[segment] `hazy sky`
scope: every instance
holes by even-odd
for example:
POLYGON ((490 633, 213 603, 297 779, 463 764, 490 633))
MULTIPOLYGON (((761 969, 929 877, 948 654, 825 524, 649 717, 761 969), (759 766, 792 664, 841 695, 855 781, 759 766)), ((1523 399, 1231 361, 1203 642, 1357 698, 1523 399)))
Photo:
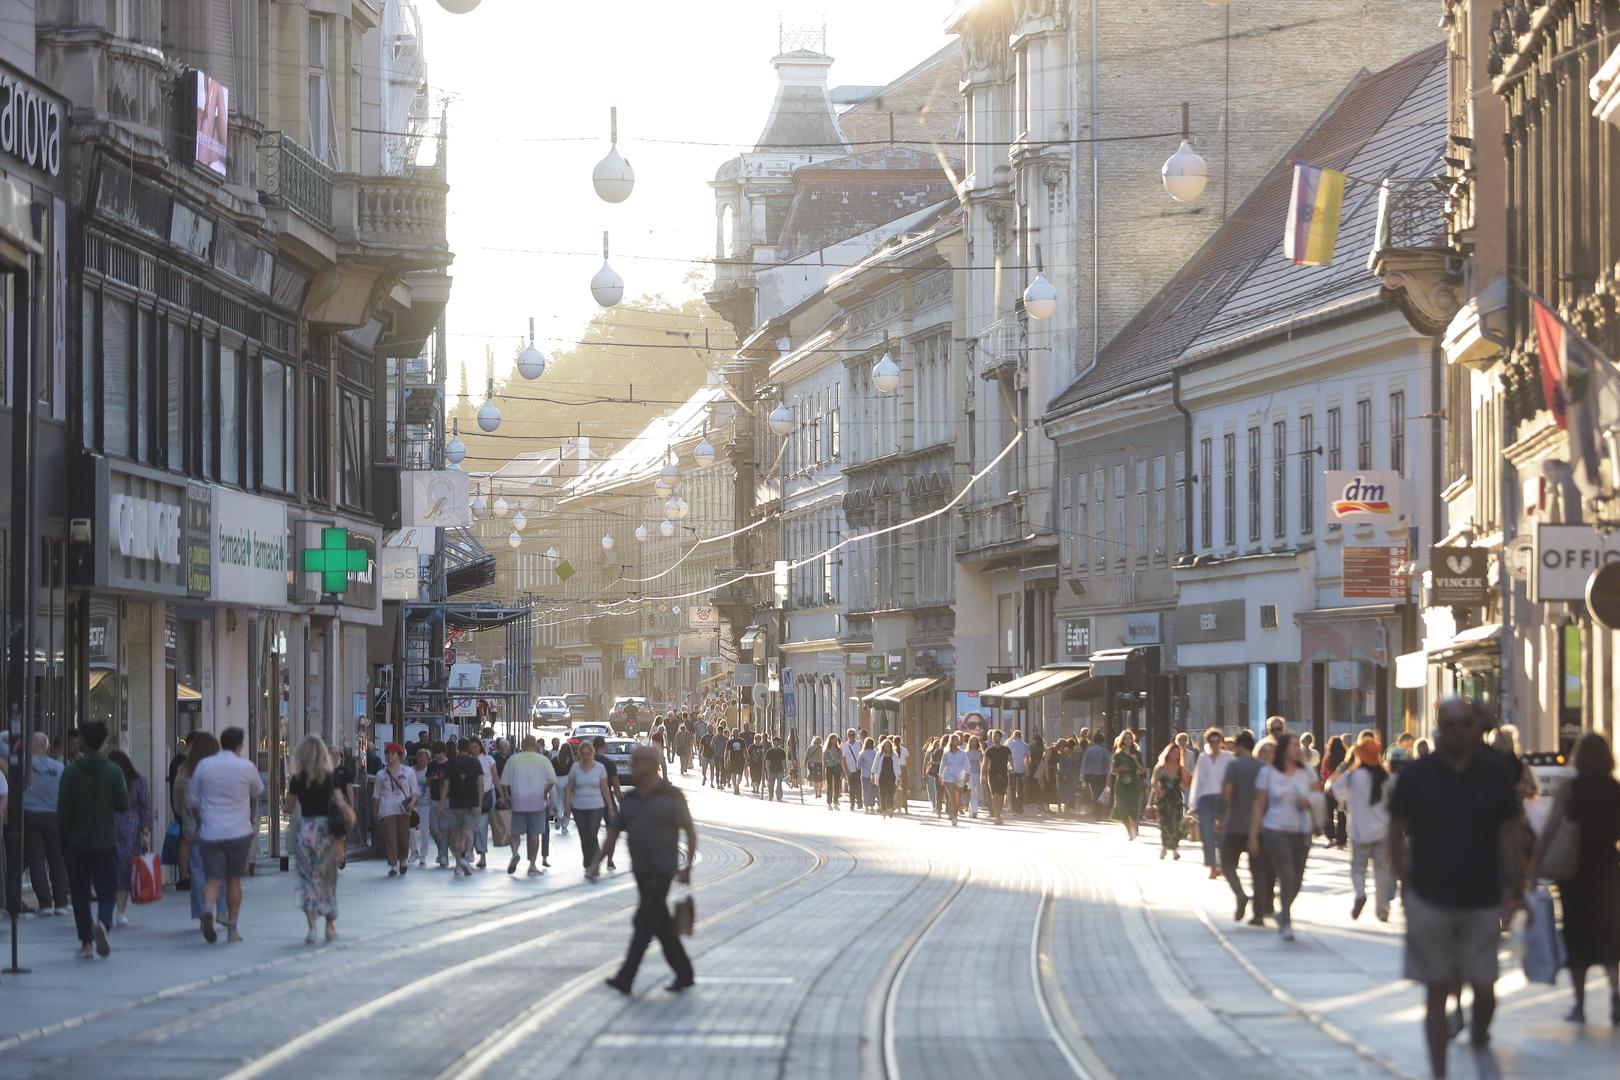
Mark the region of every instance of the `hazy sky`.
POLYGON ((495 343, 497 373, 510 367, 511 352, 532 315, 546 352, 577 337, 597 308, 587 286, 600 264, 601 232, 612 232, 613 266, 625 279, 627 304, 644 293, 689 296, 682 283, 694 260, 713 256, 715 204, 708 183, 722 160, 754 144, 774 96, 778 25, 826 27, 832 84, 885 84, 948 42, 942 28, 955 0, 818 0, 800 6, 745 0, 619 0, 615 3, 544 0, 485 0, 468 16, 449 15, 433 0, 415 0, 423 18, 429 78, 436 97, 450 95, 450 243, 456 255, 448 323, 452 394, 458 387, 457 365, 471 363, 475 393, 482 376, 485 345, 495 343), (608 149, 608 113, 619 106, 621 150, 636 171, 632 198, 615 206, 598 200, 590 183, 591 170, 608 149), (646 139, 678 140, 719 145, 668 145, 646 139))

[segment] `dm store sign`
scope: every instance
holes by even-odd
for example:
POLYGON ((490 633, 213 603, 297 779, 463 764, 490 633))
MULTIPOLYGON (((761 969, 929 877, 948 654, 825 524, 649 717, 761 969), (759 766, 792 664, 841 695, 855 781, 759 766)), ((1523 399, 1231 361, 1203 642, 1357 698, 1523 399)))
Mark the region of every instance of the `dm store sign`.
POLYGON ((1404 482, 1399 473, 1393 470, 1362 470, 1352 471, 1330 470, 1325 473, 1326 519, 1328 524, 1350 525, 1361 524, 1395 524, 1406 516, 1402 498, 1404 482))

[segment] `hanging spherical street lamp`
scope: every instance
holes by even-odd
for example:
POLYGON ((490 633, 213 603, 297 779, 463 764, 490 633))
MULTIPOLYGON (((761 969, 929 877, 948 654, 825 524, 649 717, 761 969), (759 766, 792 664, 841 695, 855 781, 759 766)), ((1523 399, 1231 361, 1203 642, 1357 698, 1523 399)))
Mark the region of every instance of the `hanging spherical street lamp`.
POLYGON ((624 291, 624 280, 612 269, 608 261, 609 255, 609 244, 608 233, 604 230, 603 237, 604 264, 591 280, 590 286, 593 297, 600 306, 610 309, 621 301, 624 291))
POLYGON ((517 371, 527 380, 534 380, 543 375, 548 365, 548 360, 534 343, 534 319, 529 320, 529 340, 527 345, 520 353, 516 361, 517 371))
POLYGON ((455 15, 462 15, 470 13, 479 6, 480 0, 438 0, 439 6, 446 11, 455 15))
POLYGON ((545 554, 545 558, 554 562, 560 558, 558 550, 553 546, 548 548, 545 554))
POLYGON ((888 332, 884 332, 884 350, 882 356, 872 369, 871 380, 874 387, 881 393, 887 394, 895 392, 901 384, 901 369, 891 356, 888 332))
POLYGON ((716 450, 706 435, 694 450, 693 455, 694 462, 701 468, 706 468, 712 465, 716 458, 716 450))
POLYGON ((673 487, 660 476, 654 483, 654 492, 657 497, 666 499, 672 495, 674 490, 673 487))
POLYGON ((612 551, 615 543, 613 536, 610 534, 606 534, 602 537, 601 544, 604 552, 612 551))
POLYGON ((645 525, 638 525, 634 533, 636 541, 644 543, 649 539, 649 534, 645 525))
POLYGON ((614 204, 621 203, 630 196, 634 185, 634 173, 628 161, 619 154, 617 147, 617 109, 613 106, 610 111, 610 152, 596 166, 593 171, 592 180, 596 193, 603 201, 614 204))
POLYGON ((513 531, 508 538, 508 543, 511 548, 515 549, 519 548, 522 542, 522 537, 518 531, 513 531))
POLYGON ((493 389, 493 379, 491 378, 488 384, 486 400, 477 413, 477 421, 481 429, 486 433, 494 433, 499 427, 502 419, 501 412, 494 400, 493 389))
POLYGON ((507 516, 511 508, 504 496, 498 496, 493 505, 493 510, 497 517, 503 518, 507 516))
POLYGON ((665 464, 660 473, 660 479, 672 492, 679 484, 680 472, 678 467, 672 459, 665 464))
POLYGON ((664 520, 659 523, 659 530, 661 535, 666 538, 672 537, 675 532, 675 527, 672 521, 668 520, 664 520))
POLYGON ((512 519, 512 524, 515 530, 521 533, 528 523, 527 515, 520 509, 514 515, 512 519))
POLYGON ((767 422, 771 431, 778 435, 787 435, 794 429, 794 419, 792 411, 783 401, 767 415, 767 422))
POLYGON ((1208 181, 1208 164, 1193 148, 1191 141, 1188 102, 1181 105, 1182 117, 1182 140, 1178 149, 1164 163, 1161 172, 1165 189, 1173 200, 1184 203, 1192 201, 1199 197, 1205 189, 1208 181))
POLYGON ((480 493, 474 497, 471 503, 471 512, 474 519, 481 519, 485 517, 488 512, 488 504, 484 495, 480 493))
POLYGON ((452 439, 446 444, 444 452, 445 460, 452 466, 458 465, 465 459, 467 450, 465 444, 459 436, 459 423, 457 418, 452 418, 452 439))
POLYGON ((1036 244, 1035 249, 1037 274, 1024 290, 1023 297, 1024 308, 1030 318, 1039 321, 1049 320, 1055 313, 1057 308, 1057 290, 1044 275, 1044 268, 1041 256, 1040 244, 1036 244))

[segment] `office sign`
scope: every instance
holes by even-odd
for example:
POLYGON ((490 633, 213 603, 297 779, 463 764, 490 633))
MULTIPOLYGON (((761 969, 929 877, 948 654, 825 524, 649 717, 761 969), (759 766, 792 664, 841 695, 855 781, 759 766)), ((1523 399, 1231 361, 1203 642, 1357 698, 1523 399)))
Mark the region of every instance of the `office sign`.
POLYGON ((1536 523, 1534 534, 1534 560, 1530 586, 1531 599, 1538 602, 1585 601, 1587 582, 1594 572, 1604 566, 1620 561, 1620 532, 1602 533, 1588 525, 1536 523))
POLYGON ((1406 600, 1408 593, 1407 577, 1403 571, 1408 558, 1407 548, 1403 546, 1347 546, 1343 549, 1341 587, 1342 595, 1347 598, 1406 600))
POLYGON ((1327 524, 1351 525, 1364 523, 1392 524, 1404 518, 1406 512, 1401 500, 1405 482, 1395 470, 1330 470, 1325 472, 1325 514, 1327 524))
POLYGON ((1438 607, 1469 606, 1482 606, 1487 602, 1490 591, 1488 577, 1489 553, 1486 549, 1460 546, 1434 546, 1430 550, 1431 605, 1438 607))

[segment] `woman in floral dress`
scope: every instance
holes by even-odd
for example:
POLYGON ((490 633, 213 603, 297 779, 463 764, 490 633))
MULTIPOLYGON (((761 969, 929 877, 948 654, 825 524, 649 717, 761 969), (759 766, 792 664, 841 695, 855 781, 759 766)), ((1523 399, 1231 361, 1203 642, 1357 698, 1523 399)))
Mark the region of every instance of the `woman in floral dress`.
POLYGON ((1125 730, 1116 738, 1111 766, 1112 804, 1111 818, 1124 824, 1128 839, 1134 840, 1137 836, 1142 804, 1142 766, 1137 756, 1134 732, 1125 730))
POLYGON ((320 737, 311 735, 300 742, 294 756, 294 774, 287 789, 298 810, 292 825, 292 862, 297 874, 296 893, 299 906, 305 914, 308 928, 305 944, 317 944, 317 918, 325 918, 325 940, 331 942, 337 937, 335 922, 337 915, 336 892, 338 854, 329 823, 329 813, 334 808, 352 825, 354 815, 340 789, 334 786, 330 756, 320 737))
POLYGON ((117 876, 117 896, 114 926, 127 926, 129 922, 126 911, 131 891, 132 863, 136 856, 150 849, 149 839, 153 822, 150 789, 146 779, 139 774, 127 754, 119 749, 108 754, 108 759, 119 766, 124 773, 129 795, 129 809, 115 813, 117 876))
POLYGON ((1191 778, 1184 766, 1181 746, 1172 742, 1165 747, 1153 771, 1154 798, 1161 838, 1161 860, 1169 854, 1179 861, 1179 849, 1186 806, 1185 789, 1191 778))

